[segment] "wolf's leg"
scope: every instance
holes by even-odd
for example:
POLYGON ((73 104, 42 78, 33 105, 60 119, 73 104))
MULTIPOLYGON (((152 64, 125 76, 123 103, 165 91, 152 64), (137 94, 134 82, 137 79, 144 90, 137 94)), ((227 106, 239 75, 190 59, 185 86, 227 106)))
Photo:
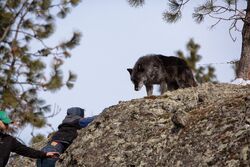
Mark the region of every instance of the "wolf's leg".
POLYGON ((185 81, 181 79, 177 79, 177 81, 176 81, 178 86, 180 87, 178 88, 182 88, 189 87, 188 84, 187 86, 185 81))
POLYGON ((146 87, 147 96, 152 96, 153 92, 153 85, 145 85, 146 87))
POLYGON ((198 86, 198 85, 193 75, 191 75, 188 79, 189 81, 189 85, 190 83, 191 87, 195 87, 198 86))
POLYGON ((167 86, 166 82, 161 82, 160 87, 161 95, 165 92, 167 91, 167 86))
POLYGON ((192 71, 188 69, 186 69, 184 75, 183 73, 184 76, 183 77, 186 84, 185 87, 193 87, 197 86, 197 84, 194 78, 192 71))
POLYGON ((170 91, 176 90, 181 87, 179 85, 177 82, 178 81, 168 81, 167 84, 167 89, 170 91))
POLYGON ((189 72, 190 71, 189 69, 185 69, 181 74, 179 74, 177 81, 178 84, 180 88, 185 88, 190 87, 192 86, 192 82, 189 81, 192 81, 193 77, 191 72, 191 76, 189 72))

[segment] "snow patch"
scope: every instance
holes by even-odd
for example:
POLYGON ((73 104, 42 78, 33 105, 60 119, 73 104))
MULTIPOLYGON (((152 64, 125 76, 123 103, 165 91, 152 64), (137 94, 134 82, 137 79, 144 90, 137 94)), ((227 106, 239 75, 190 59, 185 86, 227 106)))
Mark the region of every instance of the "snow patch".
POLYGON ((250 80, 245 80, 241 78, 237 78, 231 82, 231 84, 242 85, 246 85, 250 84, 250 80))

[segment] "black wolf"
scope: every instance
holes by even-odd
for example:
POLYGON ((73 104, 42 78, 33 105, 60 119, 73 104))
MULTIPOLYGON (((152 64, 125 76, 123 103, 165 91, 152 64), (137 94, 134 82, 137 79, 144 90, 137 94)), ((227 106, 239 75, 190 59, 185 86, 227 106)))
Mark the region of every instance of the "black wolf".
POLYGON ((183 59, 173 56, 153 55, 148 55, 140 57, 137 61, 133 68, 134 69, 129 68, 127 69, 130 74, 131 81, 133 82, 135 91, 139 91, 143 85, 145 85, 148 97, 153 94, 153 84, 160 84, 161 95, 168 90, 175 90, 179 88, 184 88, 188 87, 197 86, 197 84, 195 81, 191 70, 183 59))

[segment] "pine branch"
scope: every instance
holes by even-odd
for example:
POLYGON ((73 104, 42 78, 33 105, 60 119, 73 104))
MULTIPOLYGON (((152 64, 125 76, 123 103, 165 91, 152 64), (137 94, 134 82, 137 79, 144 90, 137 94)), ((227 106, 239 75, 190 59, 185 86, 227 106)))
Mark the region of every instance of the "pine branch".
POLYGON ((170 23, 174 23, 178 21, 181 17, 181 12, 180 11, 176 12, 178 13, 168 12, 163 13, 163 19, 170 23))
MULTIPOLYGON (((28 1, 29 0, 26 0, 23 4, 19 11, 15 14, 15 18, 14 16, 13 18, 10 22, 9 25, 5 30, 2 37, 1 36, 0 42, 1 42, 6 38, 8 33, 9 33, 11 26, 12 24, 13 26, 13 24, 16 19, 20 14, 23 10, 25 6, 28 1)), ((7 0, 5 6, 4 8, 7 7, 7 0)), ((12 10, 11 13, 14 13, 12 10)))
POLYGON ((187 1, 182 0, 176 1, 178 0, 169 0, 169 11, 165 11, 163 14, 163 19, 168 22, 170 23, 174 23, 178 21, 181 17, 181 12, 184 7, 190 0, 185 0, 187 1))
POLYGON ((129 4, 133 7, 137 7, 142 6, 145 4, 145 0, 127 0, 129 4))

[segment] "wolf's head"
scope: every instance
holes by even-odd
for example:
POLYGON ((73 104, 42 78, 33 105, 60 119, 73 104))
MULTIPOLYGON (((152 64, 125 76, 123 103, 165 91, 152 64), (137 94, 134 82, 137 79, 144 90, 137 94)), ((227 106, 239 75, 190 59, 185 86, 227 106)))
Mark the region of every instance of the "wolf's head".
POLYGON ((127 71, 129 72, 131 81, 133 82, 135 91, 139 91, 143 86, 145 82, 147 77, 145 75, 145 69, 140 65, 137 66, 132 69, 133 68, 128 68, 127 71))

